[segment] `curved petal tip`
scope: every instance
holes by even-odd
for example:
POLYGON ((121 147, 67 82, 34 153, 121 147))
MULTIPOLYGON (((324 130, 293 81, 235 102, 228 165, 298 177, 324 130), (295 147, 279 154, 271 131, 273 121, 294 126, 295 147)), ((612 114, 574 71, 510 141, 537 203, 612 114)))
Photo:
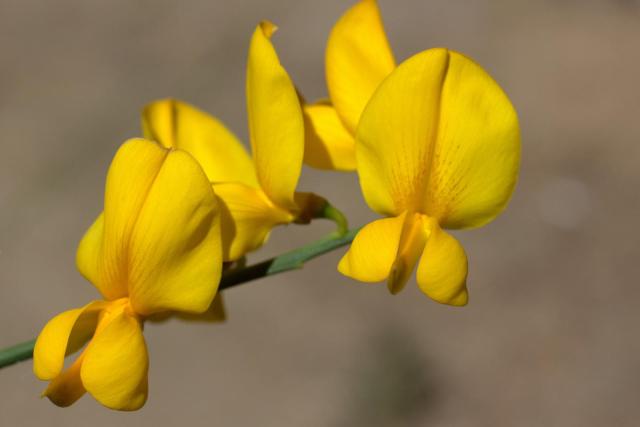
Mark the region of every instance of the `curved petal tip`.
POLYGON ((275 24, 270 21, 266 20, 262 20, 259 24, 260 29, 267 38, 271 38, 274 33, 278 30, 278 28, 275 24))

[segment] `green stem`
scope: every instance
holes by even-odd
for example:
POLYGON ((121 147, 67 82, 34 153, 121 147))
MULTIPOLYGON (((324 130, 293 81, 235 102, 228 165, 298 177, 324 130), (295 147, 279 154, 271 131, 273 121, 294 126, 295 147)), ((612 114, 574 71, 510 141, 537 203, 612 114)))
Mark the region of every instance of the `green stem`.
POLYGON ((302 268, 305 262, 325 253, 346 245, 350 243, 357 233, 358 229, 354 229, 342 234, 339 232, 332 233, 326 237, 276 257, 242 269, 230 271, 228 274, 223 275, 219 288, 221 290, 229 288, 242 283, 283 272, 302 268))
MULTIPOLYGON (((229 271, 223 275, 220 283, 219 290, 224 290, 243 283, 284 272, 302 268, 307 261, 348 244, 352 241, 359 229, 354 229, 342 233, 338 231, 316 241, 278 256, 244 268, 229 271)), ((32 358, 35 340, 31 340, 0 350, 0 368, 4 367, 32 358)))
POLYGON ((0 351, 0 368, 11 365, 24 360, 32 358, 33 353, 33 349, 35 344, 35 340, 30 340, 4 349, 0 351))
POLYGON ((348 223, 346 218, 342 212, 329 203, 327 202, 323 207, 320 217, 331 220, 335 223, 337 227, 337 231, 338 235, 345 235, 349 232, 348 227, 348 223))

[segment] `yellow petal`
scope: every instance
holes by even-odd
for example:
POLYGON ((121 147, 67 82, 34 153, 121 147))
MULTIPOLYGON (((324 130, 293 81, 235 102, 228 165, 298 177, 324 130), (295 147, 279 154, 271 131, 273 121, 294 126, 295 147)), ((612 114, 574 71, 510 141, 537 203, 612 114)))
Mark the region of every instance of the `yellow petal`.
POLYGON ((362 111, 379 84, 395 68, 395 61, 385 33, 379 9, 375 0, 361 0, 347 11, 334 26, 329 37, 325 54, 327 85, 331 99, 342 120, 350 132, 354 134, 362 111))
POLYGON ((276 28, 271 22, 263 22, 256 28, 251 41, 248 58, 246 87, 249 128, 252 150, 259 183, 267 196, 274 203, 286 209, 295 209, 294 194, 302 166, 304 146, 304 125, 300 103, 294 86, 289 76, 280 63, 270 38, 276 28))
POLYGON ((126 142, 118 151, 111 164, 106 180, 104 218, 99 217, 81 240, 76 257, 77 266, 80 272, 95 285, 108 301, 128 296, 129 242, 139 214, 150 190, 169 152, 152 142, 138 139, 126 142))
POLYGON ((78 250, 77 261, 79 270, 110 300, 130 296, 132 305, 138 313, 146 315, 165 310, 203 312, 208 308, 215 294, 222 268, 219 214, 216 197, 206 176, 195 160, 186 152, 178 150, 169 151, 149 141, 131 140, 123 145, 116 155, 109 171, 106 185, 104 218, 98 220, 83 239, 78 250))
POLYGON ((36 341, 33 354, 34 372, 37 377, 42 380, 50 380, 59 375, 63 368, 65 356, 78 350, 91 336, 95 329, 99 312, 106 304, 100 301, 95 301, 82 308, 70 310, 57 315, 48 322, 40 333, 36 341))
POLYGON ((226 181, 239 181, 251 186, 258 186, 253 163, 249 155, 238 138, 214 117, 187 103, 172 99, 163 99, 151 103, 145 107, 142 117, 144 137, 158 142, 167 148, 178 148, 188 152, 197 159, 211 182, 226 181))
POLYGON ((104 212, 102 212, 86 232, 80 242, 76 254, 76 266, 83 277, 96 286, 105 298, 111 297, 116 298, 126 296, 127 290, 123 283, 114 283, 110 285, 108 282, 103 281, 103 273, 101 270, 105 261, 102 257, 103 253, 104 227, 104 212))
POLYGON ((220 232, 220 210, 213 190, 202 170, 189 154, 183 151, 172 151, 166 158, 147 194, 145 203, 138 215, 136 225, 131 234, 128 253, 129 289, 131 304, 137 313, 146 314, 168 310, 201 313, 208 309, 216 293, 222 270, 222 252, 220 232))
POLYGON ((424 249, 428 235, 422 215, 414 213, 415 214, 406 214, 395 259, 388 277, 387 282, 388 289, 392 294, 396 294, 402 290, 412 275, 416 265, 424 249))
POLYGON ((419 211, 437 219, 443 227, 454 228, 475 227, 490 221, 505 207, 516 181, 519 162, 519 131, 516 113, 508 99, 491 77, 472 61, 457 53, 443 49, 432 49, 417 54, 400 65, 379 87, 362 116, 357 136, 357 157, 362 189, 370 208, 382 213, 392 214, 405 209, 419 211))
POLYGON ((108 324, 101 329, 91 341, 85 352, 81 370, 81 378, 85 388, 93 397, 106 407, 119 410, 136 410, 143 406, 147 397, 147 384, 148 362, 147 350, 139 321, 124 311, 120 312, 108 320, 108 324))
POLYGON ((434 141, 436 137, 440 99, 440 92, 446 73, 449 55, 446 49, 433 49, 414 56, 401 64, 380 86, 363 112, 357 134, 357 165, 362 190, 369 207, 384 215, 396 215, 406 210, 419 211, 425 199, 425 191, 434 141))
POLYGON ((395 217, 376 220, 364 226, 358 233, 348 251, 339 262, 338 268, 339 272, 347 276, 363 282, 379 282, 385 280, 389 275, 397 254, 405 218, 405 214, 395 217))
POLYGON ((417 275, 417 281, 420 288, 426 295, 438 302, 456 306, 465 306, 468 301, 468 295, 466 287, 467 269, 467 259, 464 249, 456 239, 444 231, 432 220, 430 227, 430 234, 418 266, 417 275))
POLYGON ((221 216, 222 226, 223 257, 225 261, 235 261, 247 253, 256 249, 264 244, 272 228, 279 224, 285 224, 293 221, 294 216, 273 204, 262 191, 247 186, 240 183, 223 183, 214 185, 215 192, 222 202, 221 216))
POLYGON ((178 313, 177 317, 183 320, 193 322, 206 322, 217 323, 226 321, 227 316, 222 293, 217 293, 216 296, 208 309, 203 314, 182 313, 178 313))
POLYGON ((303 109, 305 121, 305 139, 304 162, 311 167, 322 169, 348 171, 355 170, 356 166, 355 149, 355 141, 353 135, 345 128, 334 107, 325 102, 316 102, 318 103, 304 105, 303 109))
POLYGON ((427 197, 426 212, 437 218, 444 228, 468 228, 481 226, 496 217, 506 206, 516 184, 520 158, 520 135, 517 114, 512 104, 499 86, 478 64, 456 52, 450 52, 448 72, 442 92, 442 102, 437 142, 434 152, 427 197))
POLYGON ((70 367, 52 380, 41 396, 48 397, 53 404, 62 407, 68 407, 84 395, 86 391, 80 377, 80 373, 84 355, 84 353, 78 357, 70 367))

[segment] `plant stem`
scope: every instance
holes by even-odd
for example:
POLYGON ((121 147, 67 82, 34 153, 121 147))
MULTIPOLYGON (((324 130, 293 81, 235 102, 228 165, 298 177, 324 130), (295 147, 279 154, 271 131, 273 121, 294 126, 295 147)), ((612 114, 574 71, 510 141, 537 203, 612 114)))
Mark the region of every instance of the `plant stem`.
POLYGON ((345 235, 349 232, 347 219, 342 212, 329 203, 327 202, 324 206, 322 210, 322 217, 330 220, 334 222, 337 227, 337 231, 338 235, 345 235))
POLYGON ((11 365, 24 360, 32 358, 33 353, 33 349, 35 344, 35 340, 30 340, 4 349, 0 351, 0 368, 11 365))
MULTIPOLYGON (((243 268, 235 270, 231 270, 223 275, 218 290, 224 290, 243 283, 284 272, 302 268, 306 262, 316 257, 346 245, 352 241, 359 229, 354 229, 346 232, 334 232, 323 238, 311 243, 262 262, 243 268)), ((0 368, 4 367, 32 358, 35 340, 31 340, 0 350, 0 368)))

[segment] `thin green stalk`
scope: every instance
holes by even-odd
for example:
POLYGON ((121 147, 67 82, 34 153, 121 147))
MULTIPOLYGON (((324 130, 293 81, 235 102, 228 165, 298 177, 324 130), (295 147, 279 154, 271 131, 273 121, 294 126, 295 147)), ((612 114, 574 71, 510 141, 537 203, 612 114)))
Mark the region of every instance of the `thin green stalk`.
POLYGON ((30 340, 4 349, 0 351, 0 368, 11 365, 24 360, 32 358, 35 340, 30 340))
POLYGON ((229 288, 236 285, 260 278, 296 269, 302 268, 306 262, 318 256, 348 244, 352 241, 359 229, 354 229, 342 234, 338 232, 334 232, 326 237, 281 255, 245 268, 231 271, 227 274, 223 275, 219 288, 220 290, 229 288))
POLYGON ((349 232, 347 219, 342 212, 329 203, 327 202, 323 207, 320 217, 331 220, 335 223, 337 227, 337 231, 338 235, 344 235, 349 232))
MULTIPOLYGON (((243 283, 284 272, 302 268, 306 262, 316 257, 351 243, 359 229, 353 229, 345 233, 335 232, 321 239, 278 256, 244 268, 229 271, 223 275, 220 283, 219 290, 227 289, 243 283)), ((0 350, 0 368, 4 367, 32 358, 35 340, 31 340, 0 350)))

